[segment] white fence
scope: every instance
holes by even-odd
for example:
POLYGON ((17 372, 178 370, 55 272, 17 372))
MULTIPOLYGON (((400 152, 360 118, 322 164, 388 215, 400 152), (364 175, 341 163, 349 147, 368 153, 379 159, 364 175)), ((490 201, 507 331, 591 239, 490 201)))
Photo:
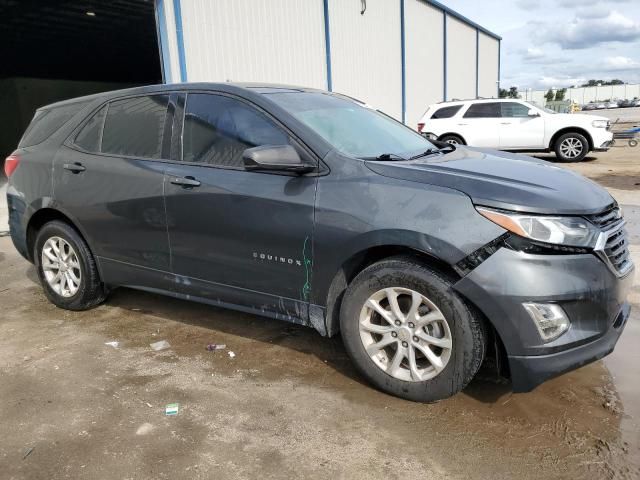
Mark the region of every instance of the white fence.
MULTIPOLYGON (((640 84, 622 84, 624 85, 601 86, 590 87, 568 88, 565 96, 565 100, 571 100, 581 105, 593 102, 609 100, 614 100, 631 99, 640 97, 640 84)), ((518 92, 521 98, 525 100, 533 101, 541 105, 545 104, 545 96, 548 90, 523 90, 518 92)))

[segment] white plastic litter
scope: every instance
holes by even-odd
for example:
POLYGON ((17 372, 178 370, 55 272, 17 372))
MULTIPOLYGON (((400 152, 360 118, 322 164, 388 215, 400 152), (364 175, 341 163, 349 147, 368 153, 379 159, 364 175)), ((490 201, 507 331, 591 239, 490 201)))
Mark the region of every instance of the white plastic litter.
POLYGON ((233 351, 229 351, 228 354, 230 358, 234 358, 236 355, 233 351))
POLYGON ((105 342, 105 345, 110 346, 117 349, 118 347, 119 349, 119 342, 117 341, 111 341, 109 342, 105 342))
POLYGON ((170 344, 166 340, 162 340, 154 343, 151 343, 150 346, 154 351, 159 351, 170 348, 170 344))

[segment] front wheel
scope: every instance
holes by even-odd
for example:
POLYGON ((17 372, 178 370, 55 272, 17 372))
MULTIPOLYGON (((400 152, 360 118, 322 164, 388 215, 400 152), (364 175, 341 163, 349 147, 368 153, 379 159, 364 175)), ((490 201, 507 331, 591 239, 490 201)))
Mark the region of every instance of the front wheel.
POLYGON ((447 398, 461 391, 471 380, 482 363, 486 348, 486 337, 484 324, 452 288, 451 282, 444 276, 407 258, 399 257, 379 262, 363 270, 348 287, 342 305, 340 317, 342 338, 346 349, 359 371, 374 385, 385 392, 414 401, 431 402, 447 398))
POLYGON ((450 134, 442 136, 439 140, 442 142, 448 143, 454 145, 463 145, 465 144, 462 138, 457 135, 451 134, 450 134))
POLYGON ((579 162, 586 156, 589 150, 589 145, 587 139, 581 134, 572 132, 563 135, 558 138, 555 144, 555 151, 557 159, 563 162, 579 162))
POLYGON ((59 221, 53 221, 46 224, 39 230, 35 244, 34 258, 40 280, 47 298, 58 307, 70 310, 84 310, 94 307, 103 301, 106 296, 105 290, 100 280, 95 260, 83 238, 71 227, 67 224, 59 221))

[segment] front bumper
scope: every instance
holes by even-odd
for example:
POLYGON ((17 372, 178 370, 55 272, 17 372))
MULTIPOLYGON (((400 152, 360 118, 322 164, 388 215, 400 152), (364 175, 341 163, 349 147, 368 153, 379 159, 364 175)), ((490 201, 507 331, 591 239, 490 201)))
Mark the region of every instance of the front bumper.
POLYGON ((595 129, 591 133, 593 144, 593 151, 607 151, 610 147, 613 142, 613 134, 611 131, 604 129, 595 129))
POLYGON ((508 356, 514 391, 528 391, 548 379, 602 357, 611 352, 621 332, 629 312, 629 306, 626 299, 633 280, 633 268, 626 276, 619 278, 611 272, 602 260, 592 254, 558 255, 534 255, 501 248, 455 284, 455 289, 478 307, 491 322, 501 339, 508 356), (527 302, 559 304, 571 321, 570 329, 554 341, 544 343, 533 321, 522 304, 527 302))
POLYGON ((623 305, 616 319, 607 332, 603 335, 590 343, 553 354, 534 356, 508 356, 514 392, 527 392, 532 390, 537 386, 547 380, 600 359, 612 352, 625 326, 630 314, 630 307, 628 303, 623 305))

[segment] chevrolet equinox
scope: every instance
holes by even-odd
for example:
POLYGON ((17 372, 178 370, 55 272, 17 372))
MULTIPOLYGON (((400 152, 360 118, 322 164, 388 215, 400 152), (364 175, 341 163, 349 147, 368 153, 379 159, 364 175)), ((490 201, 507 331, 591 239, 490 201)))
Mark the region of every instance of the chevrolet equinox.
POLYGON ((487 356, 510 375, 514 392, 528 391, 545 380, 605 356, 613 350, 629 316, 628 294, 633 270, 623 218, 615 201, 604 189, 577 174, 526 156, 430 141, 382 113, 358 101, 339 94, 297 87, 200 83, 143 87, 69 100, 38 109, 15 152, 6 159, 11 239, 18 251, 35 265, 47 298, 61 309, 86 310, 102 302, 114 287, 125 286, 221 306, 313 327, 324 337, 340 333, 347 351, 358 370, 375 386, 394 395, 417 401, 435 401, 456 394, 470 382, 487 356))

